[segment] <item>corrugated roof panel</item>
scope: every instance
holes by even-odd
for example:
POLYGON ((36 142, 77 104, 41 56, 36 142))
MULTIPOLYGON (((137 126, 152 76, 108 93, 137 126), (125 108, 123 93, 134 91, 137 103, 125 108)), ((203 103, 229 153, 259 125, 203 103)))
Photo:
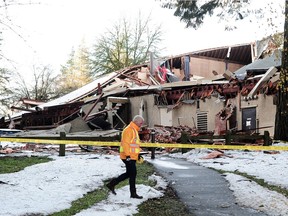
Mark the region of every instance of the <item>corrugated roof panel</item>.
POLYGON ((215 49, 207 50, 196 52, 195 52, 191 55, 196 56, 194 55, 201 57, 207 57, 211 58, 224 60, 225 59, 229 59, 229 61, 238 62, 242 64, 248 64, 252 62, 251 51, 251 45, 249 44, 244 44, 246 45, 238 46, 234 46, 236 47, 231 46, 231 48, 229 58, 227 58, 228 50, 229 52, 229 47, 224 47, 215 49))

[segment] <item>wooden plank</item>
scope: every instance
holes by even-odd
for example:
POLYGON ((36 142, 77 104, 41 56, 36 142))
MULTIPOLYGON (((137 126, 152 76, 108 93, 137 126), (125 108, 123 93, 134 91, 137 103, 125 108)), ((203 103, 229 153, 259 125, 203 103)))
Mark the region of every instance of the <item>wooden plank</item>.
POLYGON ((254 87, 250 92, 247 97, 247 99, 253 99, 253 97, 258 91, 264 83, 264 82, 268 81, 276 72, 278 70, 274 67, 270 67, 264 75, 257 83, 254 87))
POLYGON ((130 99, 129 101, 129 98, 125 97, 108 97, 108 101, 112 103, 129 103, 130 99))

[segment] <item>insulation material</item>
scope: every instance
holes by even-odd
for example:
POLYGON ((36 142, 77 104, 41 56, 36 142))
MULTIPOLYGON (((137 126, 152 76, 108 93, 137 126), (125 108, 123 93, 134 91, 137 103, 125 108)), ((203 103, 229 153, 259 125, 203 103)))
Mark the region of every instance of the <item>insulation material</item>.
POLYGON ((214 135, 222 135, 226 133, 227 129, 231 129, 229 128, 227 128, 227 122, 231 117, 233 114, 236 107, 235 106, 235 100, 228 100, 225 108, 223 108, 220 112, 219 111, 215 117, 215 126, 214 135))
POLYGON ((148 68, 146 67, 141 67, 141 69, 137 74, 138 79, 139 79, 144 82, 148 83, 148 81, 151 85, 150 81, 149 76, 150 73, 148 68))

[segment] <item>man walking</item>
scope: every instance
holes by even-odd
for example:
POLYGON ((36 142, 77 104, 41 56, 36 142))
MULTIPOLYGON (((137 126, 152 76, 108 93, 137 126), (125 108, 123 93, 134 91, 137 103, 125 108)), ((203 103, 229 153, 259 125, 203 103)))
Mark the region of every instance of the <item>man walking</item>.
POLYGON ((120 152, 120 157, 121 159, 124 163, 126 167, 126 172, 117 177, 118 178, 113 179, 106 185, 112 193, 116 195, 115 188, 116 185, 122 181, 123 181, 128 178, 129 178, 130 193, 131 197, 131 198, 142 199, 143 197, 138 195, 136 192, 136 177, 137 173, 136 166, 136 162, 138 159, 140 151, 140 141, 138 132, 144 122, 144 118, 140 115, 136 115, 127 127, 123 130, 121 139, 120 152))

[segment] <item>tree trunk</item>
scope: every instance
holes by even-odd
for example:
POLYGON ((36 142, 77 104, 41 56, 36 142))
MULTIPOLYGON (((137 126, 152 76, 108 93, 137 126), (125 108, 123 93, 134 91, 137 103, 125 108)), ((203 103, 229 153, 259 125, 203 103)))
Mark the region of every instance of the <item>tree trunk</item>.
POLYGON ((284 35, 284 43, 282 55, 282 65, 281 69, 280 76, 279 86, 277 98, 277 104, 276 113, 275 124, 274 139, 285 141, 288 141, 288 0, 285 0, 285 14, 284 35))

